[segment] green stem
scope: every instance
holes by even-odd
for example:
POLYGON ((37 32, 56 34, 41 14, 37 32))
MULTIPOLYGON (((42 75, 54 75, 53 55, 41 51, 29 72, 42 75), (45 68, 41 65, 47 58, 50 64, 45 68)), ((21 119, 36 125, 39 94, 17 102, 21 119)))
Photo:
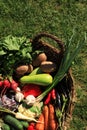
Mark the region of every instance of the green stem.
POLYGON ((55 77, 52 84, 50 85, 52 86, 48 86, 48 87, 41 95, 36 98, 36 101, 39 102, 46 96, 49 92, 50 91, 63 79, 65 75, 64 73, 62 77, 62 75, 57 76, 57 79, 55 75, 55 77))

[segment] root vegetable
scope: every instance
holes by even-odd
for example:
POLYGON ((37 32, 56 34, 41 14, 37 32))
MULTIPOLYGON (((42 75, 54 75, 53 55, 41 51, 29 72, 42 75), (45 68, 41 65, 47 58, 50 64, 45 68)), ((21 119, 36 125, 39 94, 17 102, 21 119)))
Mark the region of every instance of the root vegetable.
POLYGON ((49 119, 48 117, 49 123, 49 130, 56 130, 57 126, 57 122, 55 118, 55 113, 54 106, 51 104, 49 104, 49 119))
POLYGON ((38 120, 39 121, 43 123, 41 123, 37 122, 35 128, 35 130, 44 130, 44 126, 45 128, 44 123, 44 114, 42 112, 38 120))
POLYGON ((55 71, 57 67, 56 64, 50 61, 43 61, 40 66, 40 67, 42 71, 43 72, 50 73, 55 71))
POLYGON ((16 68, 16 74, 20 76, 24 75, 26 73, 31 73, 33 71, 33 67, 30 63, 29 65, 22 65, 16 68))
POLYGON ((2 87, 3 83, 3 81, 0 81, 0 87, 2 87))
POLYGON ((30 63, 28 66, 28 70, 27 73, 31 73, 33 71, 33 67, 30 63))
POLYGON ((42 54, 39 54, 33 62, 33 66, 39 66, 41 63, 42 62, 47 60, 47 57, 45 53, 40 53, 42 54))
POLYGON ((8 79, 4 79, 3 84, 3 88, 1 92, 1 98, 3 94, 4 95, 5 94, 7 89, 10 88, 11 85, 9 80, 8 79))
POLYGON ((17 88, 19 84, 14 80, 12 79, 10 82, 11 86, 11 90, 12 89, 15 91, 17 91, 17 88))
POLYGON ((34 96, 32 95, 28 95, 25 99, 26 104, 30 106, 32 106, 35 102, 36 100, 34 96))
POLYGON ((15 100, 20 103, 24 98, 24 96, 21 92, 17 92, 15 95, 15 100))
POLYGON ((10 83, 8 79, 5 79, 3 82, 3 86, 7 88, 10 88, 10 83))
POLYGON ((22 65, 16 68, 16 74, 20 75, 24 75, 28 70, 28 65, 22 65))
POLYGON ((47 105, 45 105, 43 109, 44 119, 44 130, 48 130, 49 123, 48 122, 49 113, 49 109, 47 105))

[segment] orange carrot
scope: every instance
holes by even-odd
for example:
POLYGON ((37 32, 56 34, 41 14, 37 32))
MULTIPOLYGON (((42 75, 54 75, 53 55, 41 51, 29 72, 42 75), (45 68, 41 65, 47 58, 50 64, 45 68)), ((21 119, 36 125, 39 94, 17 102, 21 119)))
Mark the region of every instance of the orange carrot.
POLYGON ((49 126, 48 122, 49 110, 47 105, 45 105, 43 109, 44 119, 44 130, 48 130, 48 124, 49 126))
POLYGON ((55 113, 54 106, 51 104, 49 104, 49 119, 48 117, 49 123, 49 130, 56 130, 57 126, 57 123, 55 117, 55 113))
POLYGON ((36 122, 35 130, 44 130, 44 116, 42 112, 39 118, 37 124, 36 122), (40 122, 41 122, 41 123, 40 124, 40 122))

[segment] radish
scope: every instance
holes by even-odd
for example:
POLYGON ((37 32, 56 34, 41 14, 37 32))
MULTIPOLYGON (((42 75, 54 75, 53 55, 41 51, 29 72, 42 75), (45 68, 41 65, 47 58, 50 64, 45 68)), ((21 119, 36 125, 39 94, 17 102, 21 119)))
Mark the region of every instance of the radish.
POLYGON ((4 87, 1 93, 1 98, 2 96, 3 95, 5 94, 7 89, 10 88, 10 83, 8 79, 5 79, 3 82, 3 87, 4 87))
POLYGON ((0 87, 2 87, 3 83, 3 81, 0 81, 0 87))
POLYGON ((19 84, 14 80, 13 79, 9 82, 11 82, 11 88, 15 91, 17 91, 17 88, 19 84))

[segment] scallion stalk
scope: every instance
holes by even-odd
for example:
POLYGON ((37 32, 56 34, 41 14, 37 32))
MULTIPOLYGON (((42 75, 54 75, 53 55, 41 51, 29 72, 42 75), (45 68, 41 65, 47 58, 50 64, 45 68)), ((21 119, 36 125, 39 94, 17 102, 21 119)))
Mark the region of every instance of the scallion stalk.
POLYGON ((51 85, 49 86, 48 87, 43 93, 36 98, 36 101, 39 102, 46 96, 49 92, 50 91, 64 78, 67 73, 69 69, 72 64, 72 62, 76 57, 82 47, 86 41, 86 35, 85 33, 85 38, 81 41, 83 42, 79 42, 76 47, 75 50, 74 48, 72 53, 72 46, 70 46, 74 43, 72 41, 74 36, 74 32, 70 39, 69 43, 68 43, 66 48, 65 51, 64 56, 62 60, 58 71, 54 77, 54 79, 51 85))

